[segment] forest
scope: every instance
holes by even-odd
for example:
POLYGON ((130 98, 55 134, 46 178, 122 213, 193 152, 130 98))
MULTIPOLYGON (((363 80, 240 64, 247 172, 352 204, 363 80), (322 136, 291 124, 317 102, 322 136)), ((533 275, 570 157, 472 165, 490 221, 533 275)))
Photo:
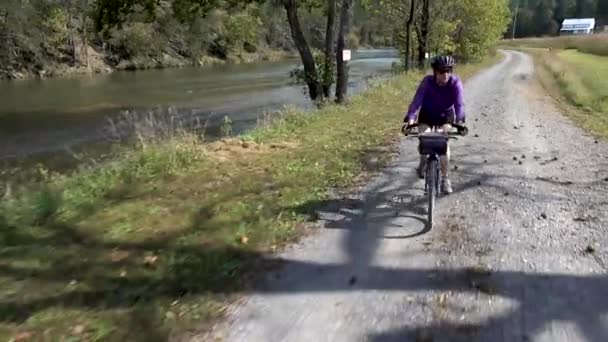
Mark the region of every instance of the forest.
MULTIPOLYGON (((566 18, 595 18, 597 26, 608 25, 608 0, 510 0, 510 8, 514 9, 517 8, 517 18, 515 34, 515 38, 519 38, 541 36, 553 36, 558 34, 562 21, 566 18)), ((505 35, 510 38, 512 35, 512 28, 513 22, 505 35)))

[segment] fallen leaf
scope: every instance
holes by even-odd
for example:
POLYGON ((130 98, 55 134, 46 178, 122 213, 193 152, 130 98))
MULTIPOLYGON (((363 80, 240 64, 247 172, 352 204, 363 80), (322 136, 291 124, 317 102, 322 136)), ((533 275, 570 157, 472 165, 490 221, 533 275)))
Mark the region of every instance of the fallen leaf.
POLYGON ((113 262, 119 262, 123 261, 129 257, 131 253, 129 251, 113 250, 110 256, 110 260, 113 262))
POLYGON ((33 337, 33 333, 31 332, 21 332, 16 335, 13 340, 16 342, 21 342, 26 341, 33 337))
POLYGON ((149 255, 144 258, 144 263, 149 266, 151 266, 155 264, 158 260, 158 256, 154 255, 149 255))
POLYGON ((247 244, 248 242, 248 237, 244 235, 243 234, 240 238, 240 242, 243 244, 247 244))
POLYGON ((122 270, 120 273, 120 277, 124 277, 123 278, 127 276, 127 272, 126 270, 122 270))
POLYGON ((72 330, 73 333, 77 335, 78 335, 82 334, 85 330, 85 326, 83 325, 76 325, 72 330))
POLYGON ((447 294, 444 293, 439 296, 439 305, 443 307, 445 307, 447 303, 447 294))

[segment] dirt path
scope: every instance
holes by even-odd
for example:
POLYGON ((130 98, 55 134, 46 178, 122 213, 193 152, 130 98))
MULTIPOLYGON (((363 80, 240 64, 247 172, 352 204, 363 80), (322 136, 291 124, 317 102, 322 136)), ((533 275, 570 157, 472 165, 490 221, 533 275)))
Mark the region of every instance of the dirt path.
POLYGON ((522 53, 507 52, 504 61, 471 79, 465 86, 470 136, 454 143, 452 179, 456 193, 438 200, 439 224, 428 232, 424 231, 425 201, 422 195, 423 182, 413 176, 416 160, 414 140, 404 141, 400 155, 392 166, 383 171, 361 195, 328 203, 326 212, 321 213, 324 229, 280 255, 284 267, 274 272, 240 305, 231 310, 228 321, 205 338, 226 341, 553 341, 608 341, 608 195, 608 146, 589 137, 560 114, 534 82, 532 59, 522 53))

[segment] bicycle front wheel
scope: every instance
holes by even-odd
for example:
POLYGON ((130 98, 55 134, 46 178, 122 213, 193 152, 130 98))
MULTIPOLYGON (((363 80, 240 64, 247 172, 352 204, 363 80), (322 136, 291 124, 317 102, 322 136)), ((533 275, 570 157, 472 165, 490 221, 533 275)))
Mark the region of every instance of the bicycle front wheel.
POLYGON ((437 166, 438 160, 432 159, 427 162, 426 175, 426 187, 428 198, 428 214, 427 223, 429 227, 432 227, 433 223, 435 204, 437 192, 438 187, 437 186, 438 179, 437 178, 437 166))

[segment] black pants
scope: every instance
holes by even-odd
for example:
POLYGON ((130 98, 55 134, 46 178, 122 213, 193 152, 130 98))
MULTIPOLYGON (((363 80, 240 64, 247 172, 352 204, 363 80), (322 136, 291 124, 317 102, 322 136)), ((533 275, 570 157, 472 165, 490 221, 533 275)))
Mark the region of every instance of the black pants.
POLYGON ((442 126, 446 124, 451 124, 455 122, 455 112, 454 108, 449 109, 449 110, 437 117, 431 118, 426 111, 420 110, 418 117, 418 124, 424 124, 432 127, 435 126, 442 126))

